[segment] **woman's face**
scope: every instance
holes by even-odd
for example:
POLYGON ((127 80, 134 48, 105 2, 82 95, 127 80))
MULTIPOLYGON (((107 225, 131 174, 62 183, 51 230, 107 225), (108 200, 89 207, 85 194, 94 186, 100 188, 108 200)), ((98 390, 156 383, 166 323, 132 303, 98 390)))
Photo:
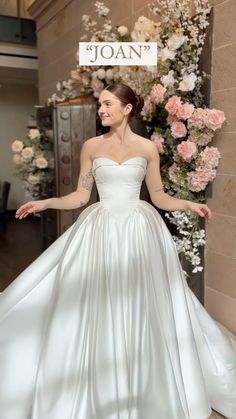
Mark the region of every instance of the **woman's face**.
POLYGON ((118 98, 110 92, 106 90, 103 90, 100 95, 99 100, 100 106, 98 112, 101 122, 103 126, 118 126, 127 118, 129 113, 133 106, 129 104, 124 106, 118 98))

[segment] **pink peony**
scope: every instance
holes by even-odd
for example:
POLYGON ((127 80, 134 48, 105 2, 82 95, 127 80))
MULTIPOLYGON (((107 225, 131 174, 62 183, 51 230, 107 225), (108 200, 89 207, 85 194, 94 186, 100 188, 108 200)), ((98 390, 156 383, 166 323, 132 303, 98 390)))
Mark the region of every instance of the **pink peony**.
POLYGON ((151 99, 152 102, 157 105, 158 104, 163 102, 165 93, 166 93, 166 88, 164 87, 160 84, 154 84, 152 87, 150 95, 151 99))
POLYGON ((225 120, 225 115, 223 111, 214 109, 207 109, 206 111, 204 120, 206 127, 211 129, 214 131, 221 128, 225 120))
POLYGON ((180 122, 176 121, 178 122, 174 122, 171 126, 171 132, 173 137, 176 138, 181 138, 186 136, 187 132, 187 130, 184 123, 180 122))
POLYGON ((197 168, 196 171, 189 172, 188 175, 188 181, 189 189, 194 192, 198 192, 205 189, 207 185, 209 182, 214 180, 216 176, 216 170, 214 169, 209 170, 205 170, 201 168, 197 168))
POLYGON ((198 152, 196 144, 188 140, 186 141, 182 141, 177 147, 178 154, 179 154, 184 161, 189 162, 195 157, 197 156, 197 152, 198 152))
POLYGON ((158 133, 154 132, 150 138, 151 142, 152 140, 153 142, 157 148, 159 152, 159 153, 163 154, 164 152, 164 148, 163 146, 164 140, 158 133))
POLYGON ((165 108, 168 112, 168 113, 172 115, 176 115, 180 106, 182 105, 181 98, 177 96, 174 96, 170 97, 165 107, 165 108))
POLYGON ((194 111, 190 118, 188 120, 188 128, 195 127, 200 129, 205 127, 205 119, 207 110, 206 109, 198 108, 194 110, 194 111))
POLYGON ((194 111, 194 106, 192 104, 186 103, 184 104, 183 104, 178 107, 177 114, 178 118, 181 119, 185 120, 189 119, 192 115, 194 111))

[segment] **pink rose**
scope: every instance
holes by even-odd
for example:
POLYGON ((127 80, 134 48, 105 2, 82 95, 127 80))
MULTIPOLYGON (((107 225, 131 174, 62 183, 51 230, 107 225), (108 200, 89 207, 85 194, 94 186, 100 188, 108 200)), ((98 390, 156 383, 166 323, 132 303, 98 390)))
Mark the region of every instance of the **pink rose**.
POLYGON ((187 130, 184 123, 180 122, 176 121, 178 122, 174 122, 171 126, 171 132, 173 137, 176 138, 181 138, 186 136, 187 132, 187 130))
POLYGON ((205 115, 205 123, 206 127, 211 129, 214 131, 221 128, 223 123, 225 120, 225 116, 224 112, 219 110, 213 109, 207 109, 205 115))
POLYGON ((160 84, 154 84, 152 87, 150 95, 151 99, 151 101, 157 105, 158 104, 163 102, 165 93, 167 89, 160 84))
POLYGON ((192 115, 194 111, 194 106, 192 104, 186 103, 184 104, 183 104, 178 107, 177 114, 178 118, 185 120, 189 119, 192 115))
POLYGON ((151 142, 152 140, 153 142, 156 146, 159 152, 159 153, 163 154, 164 152, 164 148, 163 146, 164 140, 158 133, 154 132, 150 138, 151 142))
POLYGON ((179 154, 184 161, 189 162, 195 157, 197 156, 197 152, 198 152, 196 144, 188 140, 186 141, 182 141, 177 147, 178 154, 179 154))
POLYGON ((170 125, 171 125, 175 122, 179 121, 179 120, 176 115, 169 114, 167 118, 167 124, 170 125))
POLYGON ((177 114, 177 112, 180 106, 182 105, 181 98, 177 96, 172 96, 168 101, 165 107, 165 108, 169 114, 173 115, 177 114))

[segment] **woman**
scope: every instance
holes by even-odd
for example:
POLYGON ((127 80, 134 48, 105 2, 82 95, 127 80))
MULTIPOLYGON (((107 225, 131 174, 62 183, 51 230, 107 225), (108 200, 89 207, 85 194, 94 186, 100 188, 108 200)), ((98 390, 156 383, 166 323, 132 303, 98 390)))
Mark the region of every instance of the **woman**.
POLYGON ((165 210, 190 210, 210 221, 212 212, 206 205, 173 198, 163 192, 157 150, 151 142, 133 133, 129 126, 130 117, 141 111, 144 102, 127 86, 120 84, 106 87, 100 95, 99 115, 103 126, 111 127, 109 133, 86 141, 81 152, 81 167, 77 190, 67 196, 30 202, 21 206, 15 214, 21 220, 31 213, 41 211, 47 208, 72 209, 85 205, 89 200, 94 179, 98 189, 100 201, 86 208, 70 228, 5 290, 0 301, 1 378, 0 419, 206 419, 211 415, 211 406, 231 419, 236 417, 236 339, 223 334, 189 289, 184 278, 172 238, 159 214, 150 204, 139 199, 140 186, 144 178, 153 204, 165 210))

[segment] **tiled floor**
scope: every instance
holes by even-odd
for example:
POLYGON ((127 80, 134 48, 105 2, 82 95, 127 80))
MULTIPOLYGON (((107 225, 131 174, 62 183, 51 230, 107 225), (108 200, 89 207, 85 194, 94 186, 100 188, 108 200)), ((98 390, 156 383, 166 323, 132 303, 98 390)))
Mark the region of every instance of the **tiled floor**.
POLYGON ((30 217, 21 221, 15 219, 12 217, 7 220, 7 232, 0 231, 0 292, 2 291, 41 253, 40 219, 37 217, 30 217))

